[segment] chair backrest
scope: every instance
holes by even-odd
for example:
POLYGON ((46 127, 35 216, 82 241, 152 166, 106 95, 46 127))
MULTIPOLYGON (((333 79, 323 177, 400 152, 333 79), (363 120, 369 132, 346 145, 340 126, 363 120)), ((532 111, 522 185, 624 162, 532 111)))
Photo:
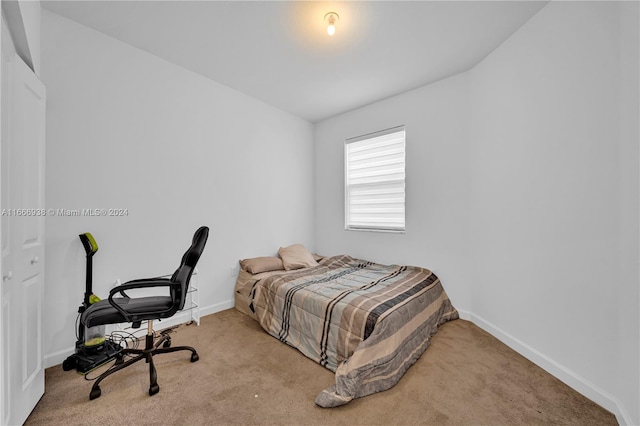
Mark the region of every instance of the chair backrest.
POLYGON ((205 226, 201 226, 195 233, 190 247, 183 256, 180 265, 171 278, 172 282, 180 283, 180 287, 176 291, 172 292, 172 297, 179 310, 183 309, 185 302, 189 284, 193 271, 204 249, 209 233, 209 228, 205 226))

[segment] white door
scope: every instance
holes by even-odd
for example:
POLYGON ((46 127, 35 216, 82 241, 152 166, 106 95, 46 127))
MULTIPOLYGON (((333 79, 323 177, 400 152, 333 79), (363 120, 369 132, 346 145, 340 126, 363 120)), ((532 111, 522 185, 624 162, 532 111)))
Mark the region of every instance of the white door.
MULTIPOLYGON (((9 302, 9 294, 5 295, 5 291, 13 277, 13 258, 9 242, 11 231, 9 216, 1 215, 0 220, 0 240, 2 280, 0 284, 0 363, 0 424, 4 425, 8 424, 10 399, 10 383, 9 342, 12 336, 9 324, 9 317, 11 313, 11 306, 9 302)), ((2 112, 0 125, 1 133, 0 169, 1 173, 0 180, 0 208, 4 209, 9 207, 9 120, 11 79, 12 71, 15 52, 6 46, 13 48, 3 19, 2 26, 2 55, 0 67, 1 85, 0 91, 1 97, 0 111, 2 112)))
POLYGON ((2 423, 12 425, 24 422, 44 392, 43 344, 42 319, 44 256, 44 170, 45 88, 35 75, 17 55, 10 56, 2 54, 2 149, 1 176, 2 228, 1 232, 2 266, 2 334, 0 338, 2 349, 2 423))

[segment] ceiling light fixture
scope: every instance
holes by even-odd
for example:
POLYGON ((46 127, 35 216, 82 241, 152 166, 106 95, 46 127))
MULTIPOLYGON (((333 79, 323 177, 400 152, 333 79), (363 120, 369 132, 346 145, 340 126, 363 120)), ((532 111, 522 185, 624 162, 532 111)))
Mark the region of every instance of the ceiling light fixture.
POLYGON ((335 24, 339 19, 339 15, 334 12, 330 12, 325 15, 324 20, 328 23, 327 32, 330 36, 334 35, 335 31, 335 24))

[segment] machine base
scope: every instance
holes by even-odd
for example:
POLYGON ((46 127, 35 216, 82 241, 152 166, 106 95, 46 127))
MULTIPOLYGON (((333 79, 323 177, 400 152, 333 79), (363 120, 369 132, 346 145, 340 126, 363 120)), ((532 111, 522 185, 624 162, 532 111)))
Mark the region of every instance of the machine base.
POLYGON ((95 348, 87 349, 82 342, 76 342, 76 353, 68 357, 62 364, 64 371, 69 371, 75 368, 78 373, 85 374, 115 358, 122 349, 120 346, 106 339, 103 346, 99 348, 95 348))

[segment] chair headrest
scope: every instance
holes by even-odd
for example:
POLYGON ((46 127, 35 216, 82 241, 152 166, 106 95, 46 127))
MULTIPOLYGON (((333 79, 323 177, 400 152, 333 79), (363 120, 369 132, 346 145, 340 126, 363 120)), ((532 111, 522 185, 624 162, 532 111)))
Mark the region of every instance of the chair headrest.
POLYGON ((187 266, 194 269, 204 249, 208 236, 209 232, 209 228, 205 226, 201 226, 195 233, 190 247, 185 253, 182 258, 181 264, 178 270, 183 266, 187 266))

